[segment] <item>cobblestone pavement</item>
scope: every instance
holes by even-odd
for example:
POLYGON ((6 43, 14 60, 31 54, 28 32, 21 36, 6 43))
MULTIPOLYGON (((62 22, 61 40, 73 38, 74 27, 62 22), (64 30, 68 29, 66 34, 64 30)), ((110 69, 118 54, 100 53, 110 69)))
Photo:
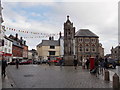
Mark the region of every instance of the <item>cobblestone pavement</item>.
MULTIPOLYGON (((88 70, 84 69, 83 69, 80 67, 78 67, 76 71, 73 66, 65 66, 61 68, 58 66, 39 65, 22 65, 18 68, 20 69, 16 69, 14 65, 10 65, 12 66, 8 66, 7 71, 8 76, 14 83, 17 88, 112 88, 112 84, 111 82, 107 82, 99 78, 94 75, 91 75, 88 70)), ((8 87, 3 87, 6 88, 8 87)))

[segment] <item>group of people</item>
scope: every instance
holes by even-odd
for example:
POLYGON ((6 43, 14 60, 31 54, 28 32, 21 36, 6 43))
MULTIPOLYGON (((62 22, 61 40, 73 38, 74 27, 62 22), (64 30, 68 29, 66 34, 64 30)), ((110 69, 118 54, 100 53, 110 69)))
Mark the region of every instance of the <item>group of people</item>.
MULTIPOLYGON (((78 61, 79 60, 74 59, 74 61, 73 61, 75 69, 77 69, 78 61)), ((85 63, 87 68, 88 70, 89 68, 89 62, 90 64, 89 59, 87 59, 85 63)), ((83 67, 85 68, 85 64, 83 67)))
MULTIPOLYGON (((6 58, 3 56, 2 57, 2 65, 1 70, 2 72, 1 73, 3 77, 6 77, 6 67, 8 66, 6 58)), ((19 64, 19 59, 16 59, 16 67, 18 70, 19 64)))
MULTIPOLYGON (((91 73, 95 73, 96 75, 104 72, 103 71, 103 70, 108 68, 108 61, 107 57, 103 58, 99 58, 97 55, 94 60, 94 66, 93 64, 94 68, 90 70, 91 73)), ((88 69, 89 71, 90 65, 90 61, 88 57, 85 61, 84 59, 84 62, 82 64, 83 69, 88 69)), ((75 69, 77 68, 78 61, 76 60, 74 60, 74 63, 73 61, 75 69)))

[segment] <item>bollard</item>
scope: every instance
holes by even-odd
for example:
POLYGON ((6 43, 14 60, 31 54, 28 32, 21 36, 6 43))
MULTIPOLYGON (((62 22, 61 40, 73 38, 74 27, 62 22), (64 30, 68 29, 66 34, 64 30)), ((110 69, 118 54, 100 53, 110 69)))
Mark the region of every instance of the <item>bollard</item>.
POLYGON ((119 83, 120 85, 119 80, 119 76, 115 73, 113 76, 113 88, 119 88, 119 83))
POLYGON ((104 80, 106 81, 110 81, 109 72, 108 70, 105 70, 104 80))

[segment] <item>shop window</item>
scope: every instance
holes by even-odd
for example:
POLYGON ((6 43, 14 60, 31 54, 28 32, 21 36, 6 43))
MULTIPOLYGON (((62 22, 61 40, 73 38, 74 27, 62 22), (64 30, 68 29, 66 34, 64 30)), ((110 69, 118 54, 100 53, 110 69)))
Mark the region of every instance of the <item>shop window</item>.
POLYGON ((50 49, 55 49, 55 46, 50 46, 50 49))
POLYGON ((49 55, 55 55, 55 51, 49 51, 49 55))

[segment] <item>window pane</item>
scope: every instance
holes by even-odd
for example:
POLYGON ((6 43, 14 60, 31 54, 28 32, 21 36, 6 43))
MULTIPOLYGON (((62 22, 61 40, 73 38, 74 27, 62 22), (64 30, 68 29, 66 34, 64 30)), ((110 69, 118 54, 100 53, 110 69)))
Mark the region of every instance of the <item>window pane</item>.
POLYGON ((49 51, 49 55, 55 55, 55 51, 49 51))
POLYGON ((50 46, 50 49, 55 49, 55 46, 50 46))

